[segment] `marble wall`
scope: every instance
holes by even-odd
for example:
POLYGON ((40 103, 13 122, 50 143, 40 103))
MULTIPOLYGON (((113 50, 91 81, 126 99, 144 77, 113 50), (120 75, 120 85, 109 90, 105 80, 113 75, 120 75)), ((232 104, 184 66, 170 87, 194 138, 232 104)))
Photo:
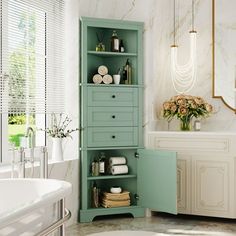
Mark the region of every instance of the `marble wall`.
MULTIPOLYGON (((146 1, 140 0, 101 0, 97 1, 91 0, 78 0, 78 16, 84 16, 141 21, 145 22, 144 37, 144 69, 145 91, 145 124, 155 124, 157 120, 164 129, 168 125, 158 116, 163 102, 175 94, 171 81, 170 72, 170 46, 173 42, 173 4, 174 0, 150 0, 146 1)), ((212 0, 195 0, 195 27, 197 31, 197 56, 198 60, 197 81, 190 94, 204 97, 209 102, 214 105, 217 113, 202 122, 202 129, 207 130, 236 130, 236 118, 233 111, 229 110, 219 99, 212 99, 212 5, 212 0)), ((177 36, 180 54, 183 55, 180 60, 184 61, 188 59, 189 47, 189 33, 191 22, 191 0, 177 0, 178 8, 176 12, 179 24, 177 36)), ((175 123, 171 128, 175 129, 175 123)))

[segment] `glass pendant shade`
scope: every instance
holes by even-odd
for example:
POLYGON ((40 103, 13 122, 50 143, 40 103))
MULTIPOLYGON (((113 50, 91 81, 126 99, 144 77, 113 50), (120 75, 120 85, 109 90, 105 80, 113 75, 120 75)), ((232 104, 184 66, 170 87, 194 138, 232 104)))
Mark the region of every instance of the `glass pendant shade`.
POLYGON ((196 71, 197 67, 196 58, 196 31, 190 31, 190 53, 188 62, 186 64, 180 65, 178 62, 178 46, 175 45, 171 47, 171 74, 173 86, 177 93, 186 93, 190 91, 193 87, 195 83, 196 79, 196 71))

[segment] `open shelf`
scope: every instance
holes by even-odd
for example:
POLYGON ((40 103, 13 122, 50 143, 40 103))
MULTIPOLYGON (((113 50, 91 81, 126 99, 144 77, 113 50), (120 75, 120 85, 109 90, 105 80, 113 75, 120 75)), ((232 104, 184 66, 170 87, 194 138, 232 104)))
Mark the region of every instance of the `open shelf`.
POLYGON ((94 180, 100 180, 111 179, 115 179, 130 178, 135 178, 138 176, 134 175, 130 174, 131 175, 112 175, 96 176, 89 176, 87 179, 91 181, 94 180))
POLYGON ((137 55, 137 53, 127 53, 115 52, 99 51, 88 51, 88 54, 93 55, 101 56, 104 57, 108 57, 115 56, 115 57, 119 56, 124 57, 136 57, 137 55))
POLYGON ((114 87, 118 87, 117 88, 121 87, 125 87, 138 88, 143 88, 144 86, 145 85, 130 84, 132 85, 126 84, 108 84, 100 83, 102 84, 87 83, 80 83, 81 86, 97 87, 112 87, 110 86, 114 87))
POLYGON ((140 208, 140 206, 134 205, 130 205, 132 206, 121 207, 117 207, 107 208, 103 207, 95 208, 88 208, 88 211, 105 211, 103 210, 108 211, 110 210, 108 209, 125 210, 135 208, 140 208))

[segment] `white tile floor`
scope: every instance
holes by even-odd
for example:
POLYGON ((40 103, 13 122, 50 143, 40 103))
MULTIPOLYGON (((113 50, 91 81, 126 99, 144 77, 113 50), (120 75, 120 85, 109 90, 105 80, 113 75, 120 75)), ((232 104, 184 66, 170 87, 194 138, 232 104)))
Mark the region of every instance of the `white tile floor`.
MULTIPOLYGON (((158 233, 154 236, 236 236, 236 220, 216 218, 198 217, 189 216, 183 215, 174 216, 166 214, 158 214, 149 218, 143 218, 121 217, 105 218, 94 221, 90 223, 79 223, 72 226, 67 229, 67 236, 83 236, 96 233, 103 232, 115 231, 119 230, 146 231, 150 231, 158 233)), ((116 236, 115 234, 110 232, 112 234, 101 234, 101 236, 116 236)), ((120 232, 119 236, 129 236, 126 234, 120 232)), ((135 236, 140 236, 140 234, 135 234, 135 236)), ((134 236, 130 234, 130 236, 134 236)))

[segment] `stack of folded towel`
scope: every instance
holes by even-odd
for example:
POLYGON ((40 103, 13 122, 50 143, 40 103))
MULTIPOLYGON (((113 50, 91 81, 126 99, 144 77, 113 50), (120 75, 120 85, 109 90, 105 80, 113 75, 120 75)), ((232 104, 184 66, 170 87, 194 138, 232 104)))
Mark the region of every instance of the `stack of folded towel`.
POLYGON ((109 160, 110 172, 112 175, 123 174, 127 174, 128 172, 128 166, 126 164, 126 158, 124 157, 110 157, 109 160))
POLYGON ((102 206, 106 208, 119 207, 131 206, 130 205, 130 195, 128 191, 124 191, 120 193, 115 193, 103 192, 102 197, 102 206))

